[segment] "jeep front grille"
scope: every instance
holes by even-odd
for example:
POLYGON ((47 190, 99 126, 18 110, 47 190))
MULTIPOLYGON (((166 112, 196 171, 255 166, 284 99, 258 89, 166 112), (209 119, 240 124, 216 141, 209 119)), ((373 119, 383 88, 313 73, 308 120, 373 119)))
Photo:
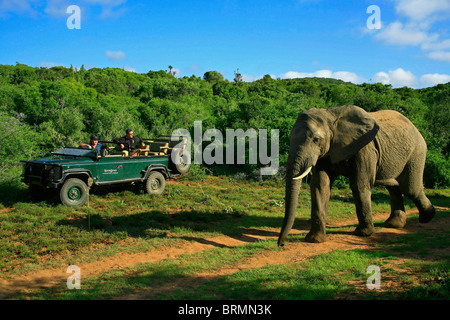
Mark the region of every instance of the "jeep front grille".
POLYGON ((25 176, 32 176, 41 177, 45 168, 45 165, 43 164, 29 163, 31 164, 27 164, 25 171, 25 176))

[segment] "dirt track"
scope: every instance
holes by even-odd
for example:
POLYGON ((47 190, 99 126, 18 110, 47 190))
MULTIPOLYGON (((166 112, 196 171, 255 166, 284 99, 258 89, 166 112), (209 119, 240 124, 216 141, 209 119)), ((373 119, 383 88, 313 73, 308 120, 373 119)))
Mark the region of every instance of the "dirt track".
MULTIPOLYGON (((416 221, 408 222, 406 227, 402 229, 394 229, 382 228, 369 238, 358 237, 351 234, 351 230, 337 234, 330 234, 326 242, 317 244, 313 244, 302 242, 287 242, 283 250, 258 254, 231 267, 217 269, 212 273, 206 272, 195 275, 187 279, 177 280, 159 287, 137 292, 124 296, 118 297, 118 299, 151 299, 160 293, 167 292, 183 287, 200 284, 221 277, 235 273, 241 270, 260 268, 268 264, 283 264, 291 262, 299 262, 319 254, 330 252, 334 250, 365 249, 374 249, 376 244, 408 233, 423 232, 435 232, 441 230, 450 230, 450 217, 445 217, 436 219, 427 224, 420 224, 416 221)), ((220 247, 235 247, 259 240, 276 240, 279 229, 260 231, 253 229, 247 233, 243 233, 239 238, 233 238, 226 236, 221 236, 205 239, 200 242, 193 241, 178 247, 167 247, 142 253, 132 254, 122 253, 94 262, 79 265, 83 277, 99 275, 108 271, 132 267, 142 263, 158 262, 167 259, 173 259, 182 254, 194 253, 220 247)), ((20 292, 25 293, 31 289, 48 288, 65 284, 69 276, 66 272, 66 267, 43 270, 6 280, 0 280, 0 299, 5 299, 20 292)), ((349 226, 356 224, 356 218, 328 227, 349 226)), ((374 220, 386 220, 389 214, 385 213, 374 216, 374 220)), ((299 234, 307 231, 292 230, 290 234, 299 234)), ((450 208, 440 207, 437 210, 448 211, 450 208)), ((407 214, 416 213, 416 210, 409 210, 407 214)))

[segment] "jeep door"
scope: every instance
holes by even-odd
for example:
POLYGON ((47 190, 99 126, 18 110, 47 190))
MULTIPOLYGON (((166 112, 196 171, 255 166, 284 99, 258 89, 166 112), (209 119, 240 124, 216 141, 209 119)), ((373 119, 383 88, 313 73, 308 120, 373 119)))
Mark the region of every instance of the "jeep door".
POLYGON ((149 161, 149 158, 133 157, 129 157, 127 161, 124 166, 123 173, 124 179, 139 179, 143 177, 145 175, 142 173, 147 171, 146 170, 148 166, 151 161, 149 161))
POLYGON ((111 182, 114 182, 119 180, 123 180, 123 157, 103 157, 98 160, 97 166, 97 183, 100 184, 111 182))

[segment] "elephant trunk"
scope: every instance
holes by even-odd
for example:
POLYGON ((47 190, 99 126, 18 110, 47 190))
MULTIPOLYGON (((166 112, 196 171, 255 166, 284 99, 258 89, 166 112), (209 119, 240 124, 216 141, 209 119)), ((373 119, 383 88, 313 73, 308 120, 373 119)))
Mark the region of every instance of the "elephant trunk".
POLYGON ((309 167, 304 173, 295 177, 288 173, 287 178, 286 184, 285 199, 285 215, 282 228, 279 237, 278 242, 278 246, 284 246, 285 241, 293 225, 295 219, 297 206, 298 202, 299 193, 301 185, 302 178, 308 174, 312 167, 309 167))
POLYGON ((299 195, 302 179, 308 175, 317 161, 318 156, 311 150, 292 142, 291 143, 289 154, 287 161, 285 198, 285 215, 278 241, 278 246, 283 246, 290 231, 294 223, 296 214, 299 195))

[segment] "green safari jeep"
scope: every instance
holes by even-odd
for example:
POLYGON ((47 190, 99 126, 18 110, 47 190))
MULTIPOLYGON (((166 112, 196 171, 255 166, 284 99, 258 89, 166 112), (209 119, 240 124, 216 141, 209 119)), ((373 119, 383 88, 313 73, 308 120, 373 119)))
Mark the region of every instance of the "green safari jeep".
MULTIPOLYGON (((188 172, 190 165, 190 155, 179 143, 174 147, 173 142, 167 139, 147 139, 150 148, 139 150, 140 154, 136 156, 128 156, 128 152, 122 152, 113 147, 105 148, 100 151, 82 148, 64 147, 52 152, 52 156, 35 160, 23 161, 23 181, 28 185, 31 193, 37 193, 49 188, 57 189, 62 203, 68 206, 81 206, 85 204, 88 198, 91 187, 124 183, 143 183, 148 194, 160 194, 164 192, 166 179, 188 172), (181 160, 177 165, 171 159, 172 152, 178 152, 181 160)), ((98 141, 105 146, 115 142, 105 141, 98 141)))

